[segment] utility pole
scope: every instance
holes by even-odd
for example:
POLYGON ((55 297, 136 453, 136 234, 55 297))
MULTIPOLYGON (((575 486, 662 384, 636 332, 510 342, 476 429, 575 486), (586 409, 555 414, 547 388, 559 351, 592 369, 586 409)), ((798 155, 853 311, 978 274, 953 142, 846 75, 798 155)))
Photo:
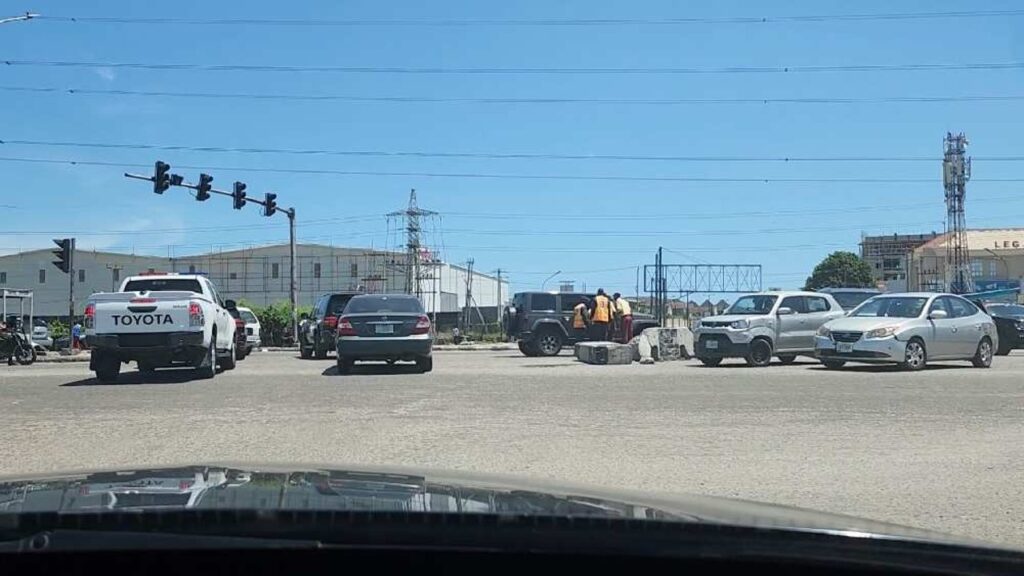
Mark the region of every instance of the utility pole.
POLYGON ((948 132, 944 140, 943 178, 947 215, 946 224, 948 232, 946 239, 946 279, 949 292, 957 294, 970 293, 973 289, 973 280, 968 247, 965 217, 965 186, 971 175, 971 159, 964 156, 968 142, 963 132, 956 135, 948 132))
POLYGON ((473 258, 469 258, 466 264, 467 268, 465 297, 464 320, 464 327, 468 333, 471 321, 472 287, 473 277, 473 267, 475 262, 473 258))
POLYGON ((502 269, 498 268, 496 271, 497 285, 497 296, 495 310, 496 308, 496 322, 498 326, 499 335, 502 331, 501 326, 503 315, 503 308, 501 284, 502 280, 502 269))

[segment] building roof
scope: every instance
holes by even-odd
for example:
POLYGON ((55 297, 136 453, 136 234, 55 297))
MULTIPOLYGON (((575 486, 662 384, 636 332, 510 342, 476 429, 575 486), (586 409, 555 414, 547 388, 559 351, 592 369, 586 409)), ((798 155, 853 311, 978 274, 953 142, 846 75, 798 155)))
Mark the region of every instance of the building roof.
MULTIPOLYGON (((974 250, 994 247, 996 242, 1001 243, 1005 240, 1016 240, 1020 242, 1019 249, 1024 249, 1024 228, 980 228, 966 230, 968 248, 974 250)), ((920 246, 917 250, 926 250, 945 249, 949 234, 941 234, 920 246)))

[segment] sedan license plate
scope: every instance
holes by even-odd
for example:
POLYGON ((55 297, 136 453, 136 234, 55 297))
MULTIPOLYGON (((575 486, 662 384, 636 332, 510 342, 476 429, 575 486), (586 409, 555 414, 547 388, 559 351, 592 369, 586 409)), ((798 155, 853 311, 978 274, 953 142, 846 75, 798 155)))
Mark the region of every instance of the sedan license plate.
POLYGON ((837 344, 837 352, 842 353, 853 353, 853 343, 845 343, 841 342, 837 344))
POLYGON ((708 349, 717 349, 719 344, 718 341, 714 340, 708 340, 705 344, 705 348, 708 349))
POLYGON ((394 326, 391 324, 379 324, 375 326, 375 333, 380 334, 394 334, 394 326))

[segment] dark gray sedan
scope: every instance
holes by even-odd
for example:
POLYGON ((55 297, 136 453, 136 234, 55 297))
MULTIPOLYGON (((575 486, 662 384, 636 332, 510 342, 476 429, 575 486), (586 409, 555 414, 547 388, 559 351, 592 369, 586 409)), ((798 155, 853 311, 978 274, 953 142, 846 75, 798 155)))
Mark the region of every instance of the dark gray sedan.
POLYGON ((432 345, 431 322, 418 298, 404 294, 370 294, 353 297, 347 304, 338 321, 336 346, 338 374, 348 374, 356 361, 385 361, 392 363, 399 361, 414 361, 420 372, 432 371, 432 345))

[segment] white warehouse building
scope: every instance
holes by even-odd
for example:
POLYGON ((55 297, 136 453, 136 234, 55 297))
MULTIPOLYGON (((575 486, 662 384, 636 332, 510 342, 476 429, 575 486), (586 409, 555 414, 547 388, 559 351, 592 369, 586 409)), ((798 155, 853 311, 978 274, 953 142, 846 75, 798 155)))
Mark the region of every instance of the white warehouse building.
MULTIPOLYGON (((74 264, 76 312, 81 313, 84 301, 90 293, 114 290, 123 278, 148 271, 159 271, 206 274, 216 285, 224 297, 262 305, 289 300, 290 262, 288 244, 280 244, 239 250, 216 252, 171 258, 85 250, 76 251, 74 264)), ((300 306, 310 306, 323 294, 335 291, 364 289, 368 292, 404 292, 406 287, 406 254, 392 252, 311 244, 298 244, 297 252, 298 302, 300 306)), ((0 288, 32 290, 35 296, 35 315, 47 317, 67 315, 69 278, 53 265, 54 256, 50 248, 0 256, 0 288)), ((420 292, 427 312, 444 313, 461 312, 466 305, 466 285, 469 272, 467 268, 425 258, 420 264, 419 275, 420 292)), ((501 302, 510 299, 508 283, 493 276, 473 271, 472 292, 473 305, 485 310, 492 319, 501 302)))

